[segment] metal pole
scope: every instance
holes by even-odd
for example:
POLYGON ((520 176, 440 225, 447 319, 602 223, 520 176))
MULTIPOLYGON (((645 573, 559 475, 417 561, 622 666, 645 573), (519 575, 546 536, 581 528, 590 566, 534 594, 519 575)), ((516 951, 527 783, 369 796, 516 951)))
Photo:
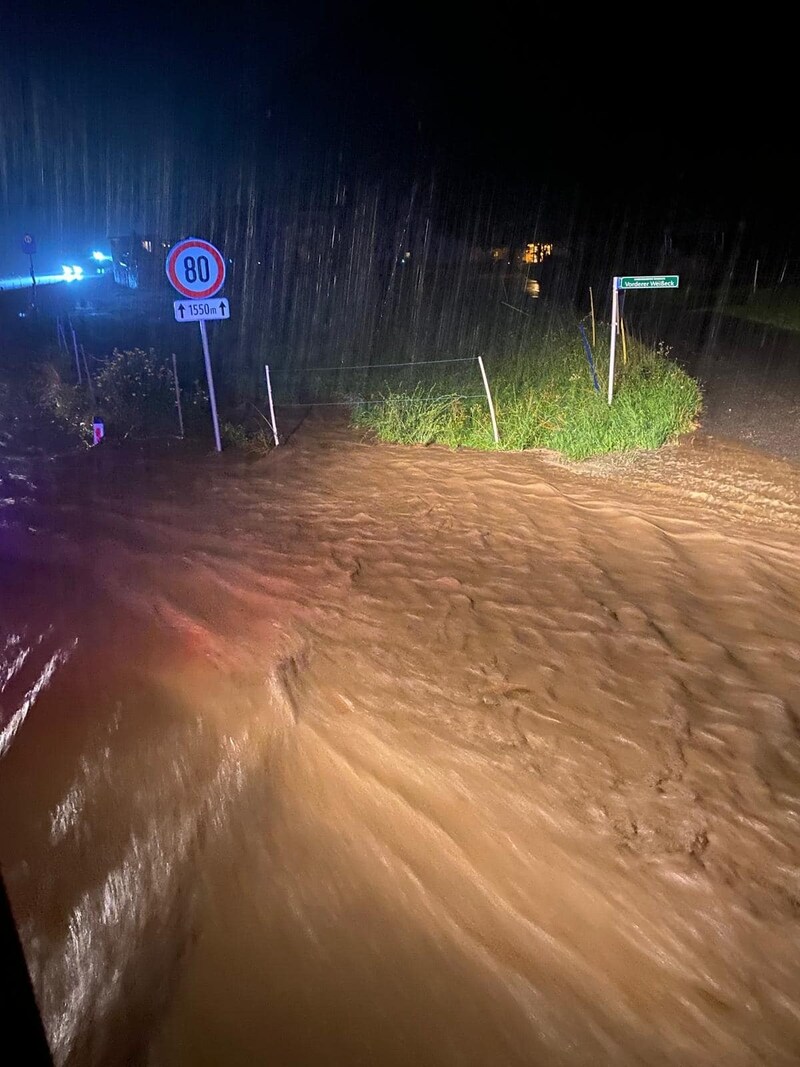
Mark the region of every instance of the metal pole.
POLYGON ((596 349, 596 325, 594 304, 592 287, 590 285, 589 289, 592 331, 592 347, 596 349))
POLYGON ((482 357, 479 355, 477 359, 482 377, 489 407, 493 430, 495 444, 499 444, 499 436, 494 406, 484 365, 482 357))
POLYGON ((70 325, 77 373, 78 381, 78 385, 82 385, 82 375, 78 350, 76 335, 74 328, 70 325))
POLYGON ((276 447, 280 444, 276 426, 276 422, 274 409, 269 366, 265 365, 266 382, 268 391, 269 404, 272 427, 274 439, 276 447))
POLYGON ((88 363, 83 344, 81 344, 80 347, 82 357, 83 365, 85 372, 89 389, 93 410, 96 406, 96 402, 93 384, 88 365, 88 363))
POLYGON ((618 317, 618 287, 619 279, 615 276, 612 280, 612 313, 608 388, 608 404, 611 405, 613 397, 614 383, 616 341, 618 317))
POLYGON ((209 394, 215 438, 216 450, 221 453, 222 449, 212 370, 208 342, 205 320, 200 319, 199 325, 203 349, 209 394))
POLYGON ((181 440, 185 437, 179 384, 177 372, 176 355, 172 352, 172 357, 173 375, 176 399, 176 405, 178 413, 180 433, 181 440))
POLYGON ((623 364, 627 366, 627 337, 623 310, 621 310, 619 316, 620 335, 622 343, 623 359, 623 364))
POLYGON ((581 322, 578 327, 581 335, 584 348, 592 377, 594 390, 598 393, 600 392, 600 385, 597 376, 591 347, 590 347, 585 328, 581 322))

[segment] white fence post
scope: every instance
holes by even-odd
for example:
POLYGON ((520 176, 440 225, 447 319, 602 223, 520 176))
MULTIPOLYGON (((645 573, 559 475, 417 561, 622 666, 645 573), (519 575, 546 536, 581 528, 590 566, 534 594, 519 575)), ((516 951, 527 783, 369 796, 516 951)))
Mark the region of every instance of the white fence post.
POLYGON ((494 406, 487 377, 482 357, 480 354, 477 358, 481 373, 485 390, 491 418, 495 444, 499 444, 500 441, 497 424, 494 406))
POLYGON ((276 423, 272 392, 269 366, 265 364, 265 372, 269 403, 271 422, 274 439, 276 447, 280 444, 276 426, 276 423))

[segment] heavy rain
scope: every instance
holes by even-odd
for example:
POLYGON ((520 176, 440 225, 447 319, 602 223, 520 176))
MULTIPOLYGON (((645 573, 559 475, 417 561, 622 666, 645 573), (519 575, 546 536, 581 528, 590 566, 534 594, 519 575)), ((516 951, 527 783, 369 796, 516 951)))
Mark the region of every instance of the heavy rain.
POLYGON ((81 1, 14 9, 0 30, 0 810, 3 1062, 81 1067, 308 1065, 788 1065, 800 1060, 800 335, 800 258, 792 170, 774 101, 782 96, 778 43, 708 38, 676 12, 531 13, 358 5, 92 5, 81 1))

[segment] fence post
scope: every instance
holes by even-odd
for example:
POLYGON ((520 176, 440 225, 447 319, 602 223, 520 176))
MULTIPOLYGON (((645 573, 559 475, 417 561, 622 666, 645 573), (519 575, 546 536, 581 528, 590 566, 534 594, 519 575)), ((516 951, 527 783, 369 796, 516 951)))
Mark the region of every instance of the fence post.
POLYGON ((491 418, 495 444, 499 444, 500 441, 497 424, 494 406, 485 369, 482 357, 480 354, 477 358, 481 373, 485 390, 491 418))
POLYGON ((276 426, 276 423, 272 392, 269 366, 265 364, 265 372, 269 403, 271 422, 274 439, 276 447, 280 444, 276 426))
POLYGON ((78 385, 82 385, 82 374, 78 349, 78 345, 75 331, 71 324, 70 324, 74 353, 76 367, 77 373, 78 385))
POLYGON ((578 327, 581 334, 585 352, 589 366, 593 381, 593 386, 596 392, 600 393, 600 387, 595 368, 592 351, 588 341, 585 328, 581 322, 578 327))
POLYGON ((181 440, 185 435, 179 384, 177 370, 176 355, 172 352, 172 360, 173 376, 176 400, 176 404, 178 415, 181 440))
POLYGON ((83 345, 81 342, 80 348, 84 370, 85 372, 91 399, 93 410, 96 406, 96 401, 93 383, 89 368, 85 350, 83 345))
POLYGON ((596 327, 595 312, 592 287, 590 285, 589 289, 590 303, 592 334, 592 347, 596 349, 596 327))

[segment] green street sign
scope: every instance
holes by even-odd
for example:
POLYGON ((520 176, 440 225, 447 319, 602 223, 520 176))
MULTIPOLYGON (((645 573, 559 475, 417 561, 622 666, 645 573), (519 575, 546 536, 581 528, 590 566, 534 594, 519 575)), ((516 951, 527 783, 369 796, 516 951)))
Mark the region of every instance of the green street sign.
POLYGON ((679 275, 666 275, 664 276, 630 276, 618 278, 617 288, 622 290, 633 289, 644 289, 679 288, 679 275))

